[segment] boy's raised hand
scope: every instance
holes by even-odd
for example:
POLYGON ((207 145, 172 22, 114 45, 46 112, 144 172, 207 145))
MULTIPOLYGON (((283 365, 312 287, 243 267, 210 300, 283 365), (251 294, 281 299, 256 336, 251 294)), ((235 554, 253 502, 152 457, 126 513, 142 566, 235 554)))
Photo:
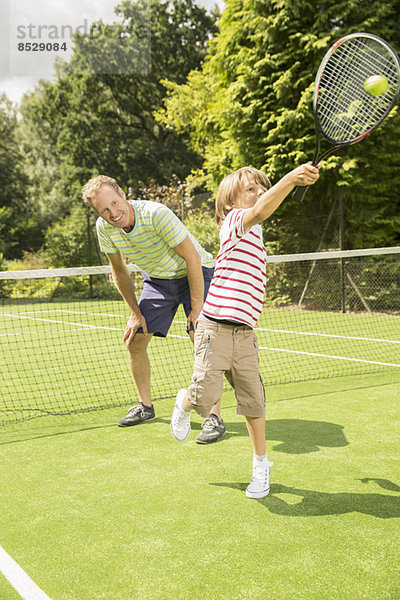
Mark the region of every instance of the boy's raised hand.
POLYGON ((310 163, 307 163, 300 166, 293 170, 290 174, 293 178, 293 186, 307 186, 312 185, 318 180, 319 176, 319 167, 314 166, 310 163))

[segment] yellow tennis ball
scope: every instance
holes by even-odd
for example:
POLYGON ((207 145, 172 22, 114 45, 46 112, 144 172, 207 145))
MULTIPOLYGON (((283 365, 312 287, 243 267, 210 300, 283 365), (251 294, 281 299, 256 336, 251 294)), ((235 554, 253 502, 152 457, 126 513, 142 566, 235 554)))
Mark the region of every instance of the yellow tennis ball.
POLYGON ((384 93, 388 90, 389 86, 388 80, 385 76, 381 75, 375 75, 377 76, 372 76, 366 79, 364 83, 364 88, 367 93, 371 95, 376 96, 380 95, 384 93))

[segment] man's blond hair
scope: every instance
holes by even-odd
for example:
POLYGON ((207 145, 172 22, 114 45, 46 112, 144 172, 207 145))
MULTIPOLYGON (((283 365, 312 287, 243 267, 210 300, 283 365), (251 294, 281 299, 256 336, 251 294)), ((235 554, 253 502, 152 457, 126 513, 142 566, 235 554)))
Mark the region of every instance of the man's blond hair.
POLYGON ((220 228, 227 215, 231 211, 241 189, 243 180, 245 175, 249 175, 253 177, 256 183, 267 190, 272 186, 267 176, 262 171, 250 166, 243 167, 231 173, 224 178, 221 183, 218 190, 216 199, 215 218, 218 228, 220 228))
POLYGON ((107 186, 113 189, 120 195, 121 195, 119 186, 116 180, 110 177, 103 175, 99 175, 90 179, 83 187, 81 191, 82 192, 83 202, 88 205, 92 207, 92 202, 103 186, 107 186))

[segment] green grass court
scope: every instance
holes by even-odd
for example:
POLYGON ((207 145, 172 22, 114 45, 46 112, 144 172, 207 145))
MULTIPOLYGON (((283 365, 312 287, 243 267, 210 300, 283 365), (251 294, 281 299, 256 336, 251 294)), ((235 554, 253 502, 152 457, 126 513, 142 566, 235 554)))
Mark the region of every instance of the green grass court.
MULTIPOLYGON (((400 506, 399 420, 400 368, 378 366, 378 362, 400 363, 396 317, 307 313, 299 325, 294 311, 265 311, 259 328, 275 330, 258 332, 263 374, 267 383, 267 445, 269 457, 273 462, 271 495, 261 500, 248 500, 243 492, 251 477, 251 447, 243 418, 236 416, 233 391, 223 393, 223 414, 228 429, 224 440, 210 447, 194 444, 202 420, 195 415, 189 441, 180 444, 171 437, 169 423, 174 401, 171 396, 155 401, 156 421, 124 430, 114 424, 126 409, 121 407, 31 420, 0 426, 1 510, 0 544, 52 600, 167 600, 171 599, 262 600, 399 600, 400 506), (272 385, 276 376, 292 378, 293 382, 272 385), (350 375, 355 366, 373 372, 350 375), (321 374, 328 368, 335 377, 323 378, 321 374), (306 371, 313 381, 300 382, 306 371)), ((14 410, 41 400, 42 415, 78 395, 77 380, 81 380, 78 402, 87 407, 97 403, 129 404, 132 398, 125 350, 119 341, 126 316, 122 303, 84 303, 92 312, 78 315, 79 304, 26 305, 3 308, 11 316, 2 320, 3 366, 12 376, 3 378, 3 398, 10 398, 19 384, 14 410), (112 315, 101 322, 97 313, 112 315)), ((188 382, 193 357, 181 323, 174 324, 170 340, 154 340, 152 359, 158 361, 166 397, 188 382)), ((20 598, 4 577, 0 576, 0 600, 12 600, 20 598)))
MULTIPOLYGON (((251 474, 251 450, 243 419, 236 417, 232 392, 224 393, 223 402, 227 433, 222 442, 210 447, 199 446, 193 442, 201 423, 195 416, 189 442, 180 444, 171 437, 168 424, 174 400, 157 401, 155 421, 129 430, 115 427, 121 409, 34 420, 1 428, 1 545, 53 600, 106 600, 194 598, 236 599, 367 600, 378 599, 398 600, 400 594, 399 569, 400 468, 398 456, 399 381, 386 374, 276 386, 268 390, 267 445, 270 459, 274 460, 271 495, 259 501, 246 499, 244 491, 251 474)), ((5 579, 0 579, 0 597, 4 600, 18 598, 5 579)))

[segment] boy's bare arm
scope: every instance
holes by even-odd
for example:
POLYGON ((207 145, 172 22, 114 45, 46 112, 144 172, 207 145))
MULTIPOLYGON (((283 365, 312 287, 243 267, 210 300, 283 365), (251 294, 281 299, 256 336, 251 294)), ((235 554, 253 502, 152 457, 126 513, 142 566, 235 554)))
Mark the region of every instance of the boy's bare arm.
POLYGON ((246 230, 270 217, 273 213, 280 205, 289 193, 297 186, 308 186, 314 184, 317 180, 319 176, 318 168, 308 164, 304 164, 285 175, 281 180, 261 196, 259 198, 254 206, 246 210, 244 218, 244 226, 246 230))

